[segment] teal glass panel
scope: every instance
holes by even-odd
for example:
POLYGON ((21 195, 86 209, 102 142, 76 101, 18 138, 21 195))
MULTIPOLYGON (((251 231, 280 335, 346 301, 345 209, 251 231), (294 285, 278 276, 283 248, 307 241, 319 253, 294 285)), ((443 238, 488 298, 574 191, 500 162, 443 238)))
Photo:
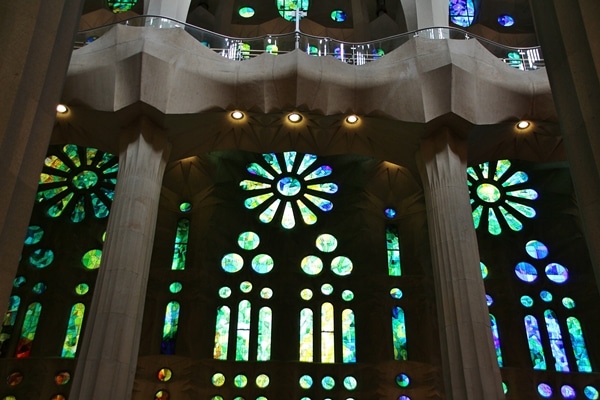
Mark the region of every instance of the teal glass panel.
POLYGON ((302 186, 299 180, 293 177, 282 177, 277 183, 276 188, 281 195, 290 197, 298 194, 302 188, 302 186))
POLYGON ((180 305, 177 301, 172 301, 167 304, 165 314, 161 346, 161 354, 175 354, 175 347, 178 328, 180 309, 180 305))
POLYGON ((269 193, 263 194, 248 198, 244 201, 244 206, 248 209, 253 209, 264 203, 267 200, 273 196, 273 193, 269 193))
POLYGON ((307 375, 303 375, 299 380, 299 384, 302 389, 309 389, 311 388, 313 384, 313 380, 311 376, 307 375))
POLYGON ((182 219, 178 221, 178 223, 174 247, 174 251, 172 261, 171 270, 184 270, 186 265, 186 255, 188 246, 190 225, 190 221, 187 219, 182 219))
POLYGON ((500 199, 501 193, 495 185, 484 183, 477 187, 476 192, 479 198, 485 202, 490 203, 496 202, 500 199))
POLYGON ((331 167, 327 165, 324 165, 319 167, 312 172, 303 179, 306 181, 324 177, 331 175, 332 171, 331 167))
POLYGON ((263 307, 259 310, 258 323, 258 338, 257 357, 257 361, 269 361, 271 356, 272 311, 269 307, 263 307))
POLYGON ((264 274, 268 273, 273 269, 274 263, 272 257, 266 254, 260 254, 255 256, 252 260, 251 264, 254 271, 260 274, 264 274))
POLYGON ((9 297, 9 298, 7 311, 3 318, 2 328, 0 332, 0 356, 6 356, 6 349, 5 343, 9 340, 12 335, 13 330, 20 304, 21 300, 19 296, 13 295, 9 297))
POLYGON ((309 5, 309 0, 276 0, 277 8, 281 16, 285 19, 289 21, 295 21, 295 10, 299 9, 303 11, 308 11, 309 5))
POLYGON ((331 269, 333 273, 339 276, 345 276, 350 275, 353 269, 353 265, 351 260, 344 256, 336 256, 331 262, 331 269))
POLYGON ((595 387, 591 386, 586 386, 584 389, 584 395, 585 395, 587 399, 594 400, 600 399, 600 393, 595 387))
MULTIPOLYGON (((299 362, 313 362, 313 314, 312 310, 306 308, 301 310, 300 317, 300 324, 299 347, 299 362)), ((302 386, 302 379, 301 384, 302 386)))
POLYGON ((525 295, 521 297, 520 301, 523 306, 528 307, 532 307, 534 303, 533 299, 529 296, 528 296, 525 295))
POLYGON ((484 179, 488 179, 489 177, 489 162, 485 162, 481 164, 479 164, 479 166, 482 176, 484 179))
POLYGON ((42 308, 41 304, 36 302, 29 305, 27 309, 21 330, 20 338, 17 344, 16 355, 17 358, 26 358, 30 356, 30 354, 35 336, 42 308))
POLYGON ((312 225, 317 222, 317 217, 299 198, 296 202, 300 211, 303 220, 306 225, 312 225))
POLYGON ((481 206, 480 204, 472 213, 474 224, 475 229, 477 229, 479 227, 481 219, 483 208, 482 204, 481 206))
POLYGON ((386 240, 387 248, 388 270, 388 276, 401 276, 401 270, 400 251, 399 238, 397 228, 394 226, 386 226, 386 240))
POLYGON ((227 360, 228 350, 228 346, 230 322, 230 308, 226 306, 222 306, 217 309, 216 325, 215 332, 215 342, 213 354, 213 359, 223 360, 227 360))
MULTIPOLYGON (((47 214, 50 217, 55 218, 60 216, 74 195, 73 191, 72 193, 69 193, 64 197, 59 200, 53 205, 48 209, 47 214)), ((65 189, 60 190, 61 191, 65 189)), ((54 195, 51 196, 54 197, 54 195)))
POLYGON ((334 251, 337 247, 338 242, 334 235, 328 234, 322 234, 317 237, 316 242, 316 247, 321 251, 326 253, 330 253, 334 251))
POLYGON ((292 229, 295 225, 295 219, 293 210, 290 202, 286 202, 285 205, 283 214, 281 222, 282 227, 285 229, 292 229))
POLYGON ((355 318, 354 313, 351 309, 347 309, 342 312, 342 357, 343 363, 356 363, 356 343, 355 322, 355 318))
POLYGON ((330 303, 323 303, 321 310, 321 363, 334 363, 335 361, 334 325, 334 306, 330 303))
POLYGON ((574 300, 573 299, 569 297, 566 297, 562 299, 562 303, 564 307, 568 309, 572 309, 575 308, 576 304, 574 300))
POLYGON ((238 244, 242 249, 247 250, 254 250, 260 245, 260 239, 257 233, 250 231, 242 232, 238 237, 238 244))
POLYGON ((531 189, 521 189, 523 190, 510 191, 506 193, 507 195, 519 198, 531 200, 534 200, 538 198, 538 194, 535 190, 531 189))
POLYGON ((405 322, 405 317, 404 310, 400 307, 397 306, 392 309, 392 334, 394 353, 394 360, 407 360, 407 342, 405 322))
POLYGON ((352 301, 354 298, 354 293, 350 290, 343 290, 341 296, 344 301, 352 301))
POLYGON ((270 165, 277 174, 281 174, 282 172, 279 162, 275 153, 266 153, 268 154, 263 154, 263 157, 266 162, 270 165))
POLYGON ((40 242, 44 234, 44 233, 43 229, 39 226, 31 225, 33 226, 29 226, 27 232, 26 237, 24 243, 26 245, 31 245, 36 244, 40 242))
POLYGON ((83 322, 85 310, 85 305, 82 303, 77 303, 72 307, 62 350, 61 357, 66 358, 75 358, 78 344, 83 322))
POLYGON ((38 282, 33 286, 32 291, 35 294, 39 295, 43 294, 46 290, 47 289, 47 285, 42 282, 38 282))
POLYGON ((273 175, 266 171, 263 167, 256 163, 252 163, 247 166, 247 170, 250 174, 262 177, 267 179, 272 180, 274 179, 273 175))
POLYGON ((304 195, 306 199, 307 199, 320 209, 325 212, 331 211, 333 208, 333 204, 331 201, 306 193, 304 195))
POLYGON ((182 288, 182 284, 179 282, 174 282, 169 285, 169 289, 170 293, 175 294, 181 292, 182 288))
POLYGON ((397 288, 392 288, 390 291, 390 296, 395 299, 400 299, 403 297, 403 293, 401 289, 397 288))
POLYGON ((297 174, 301 174, 305 171, 316 161, 317 157, 316 155, 310 154, 305 154, 302 159, 300 165, 298 169, 297 174))
POLYGON ((528 314, 524 319, 527 338, 530 351, 530 354, 533 366, 533 369, 542 370, 546 370, 546 362, 539 329, 538 323, 536 318, 528 314))
POLYGON ((347 16, 345 12, 342 10, 335 10, 331 12, 330 16, 333 21, 338 22, 342 22, 346 21, 347 16))
POLYGON ((234 384, 235 387, 239 388, 243 388, 247 386, 248 380, 246 376, 242 374, 238 374, 240 375, 236 375, 233 380, 234 384))
POLYGON ((357 386, 357 379, 352 376, 348 376, 344 378, 343 383, 345 389, 348 390, 355 390, 357 386))
POLYGON ((323 262, 319 257, 310 255, 303 258, 301 262, 301 268, 306 274, 311 275, 317 275, 322 271, 323 267, 323 262))
POLYGON ((46 249, 38 249, 30 254, 29 260, 30 264, 35 267, 40 269, 49 266, 53 262, 54 258, 54 254, 52 250, 46 249))
POLYGON ((98 196, 94 193, 92 192, 88 195, 90 195, 92 206, 93 211, 96 218, 105 218, 109 215, 109 211, 108 208, 101 199, 97 197, 98 196))
POLYGON ((297 153, 293 151, 291 152, 284 152, 284 158, 287 172, 292 172, 296 157, 297 153))
POLYGON ((239 255, 235 253, 231 253, 224 255, 221 261, 221 265, 224 271, 230 273, 234 273, 239 271, 242 269, 244 262, 243 258, 239 255))
POLYGON ((273 219, 281 201, 281 200, 277 199, 266 209, 259 215, 259 220, 263 223, 270 223, 273 219))
POLYGON ((480 262, 480 266, 482 277, 482 279, 486 279, 488 275, 488 269, 486 265, 482 262, 480 262))
POLYGON ((318 184, 308 185, 307 187, 308 189, 331 194, 337 193, 338 189, 338 185, 334 183, 320 183, 322 184, 318 184))
POLYGON ((328 283, 326 283, 321 286, 321 293, 327 296, 332 294, 334 290, 334 289, 332 285, 328 283))
POLYGON ((13 281, 13 287, 18 288, 23 286, 27 281, 25 277, 23 276, 17 276, 13 281))
POLYGON ((536 212, 535 209, 529 206, 511 201, 510 200, 506 200, 506 204, 510 206, 524 216, 528 218, 532 218, 536 216, 536 212))
POLYGON ((230 288, 226 286, 219 288, 219 297, 224 298, 222 299, 229 298, 232 292, 230 288))
MULTIPOLYGON (((271 188, 271 184, 267 183, 263 183, 250 180, 244 180, 240 182, 240 186, 243 190, 248 191, 253 190, 266 189, 271 188)), ((246 207, 249 208, 251 207, 246 207)))
POLYGON ((555 369, 559 372, 569 372, 569 367, 561 332, 555 313, 551 310, 545 310, 544 315, 547 329, 550 341, 550 345, 555 362, 555 369))
POLYGON ((502 230, 496 215, 493 209, 489 207, 488 214, 488 232, 494 235, 499 235, 502 231, 502 230))
POLYGON ((255 15, 255 10, 251 7, 243 7, 239 9, 238 13, 241 17, 246 18, 250 18, 255 15))
POLYGON ((260 292, 260 297, 264 299, 270 299, 273 295, 273 290, 269 288, 262 288, 260 292))
POLYGON ((523 224, 502 206, 498 206, 498 208, 505 219, 510 228, 514 231, 518 231, 522 230, 523 226, 523 224))
POLYGON ((476 181, 480 179, 479 178, 473 167, 468 167, 467 169, 467 173, 472 179, 476 181))
POLYGON ((251 314, 251 303, 247 300, 243 300, 239 303, 238 314, 236 348, 236 361, 248 361, 249 357, 250 324, 251 314))
POLYGON ((494 178, 492 178, 496 181, 499 181, 501 177, 505 174, 508 169, 510 168, 511 164, 509 160, 498 160, 496 165, 496 169, 494 174, 494 178))
POLYGON ((249 293, 252 291, 253 285, 248 281, 244 281, 240 283, 240 290, 244 293, 249 293))
POLYGON ((538 274, 536 268, 532 265, 526 262, 519 262, 515 267, 515 273, 520 280, 530 283, 536 281, 538 274))
POLYGON ((512 175, 504 182, 502 184, 503 187, 507 187, 515 185, 522 183, 527 182, 528 178, 528 176, 525 172, 519 171, 517 172, 516 172, 512 175))
POLYGON ((526 243, 525 249, 529 256, 535 259, 541 259, 546 258, 549 252, 547 246, 541 242, 536 240, 532 240, 526 243))
POLYGON ((323 389, 328 390, 332 390, 335 386, 335 380, 333 377, 329 376, 326 376, 322 378, 322 385, 323 389))
POLYGON ((490 318, 492 335, 496 354, 497 359, 499 367, 503 367, 503 359, 502 354, 499 334, 497 322, 494 316, 495 315, 489 314, 490 318))
POLYGON ((81 197, 76 203, 71 214, 70 218, 74 223, 78 223, 84 220, 86 215, 85 210, 85 198, 81 197))
POLYGON ((544 290, 540 292, 540 297, 543 301, 547 302, 551 302, 553 298, 552 294, 549 292, 544 290))
POLYGON ((567 325, 577 365, 578 372, 592 372, 592 369, 585 342, 581 325, 578 319, 574 317, 567 317, 567 325))
POLYGON ((395 381, 398 386, 402 388, 404 388, 408 387, 410 383, 410 379, 409 376, 403 373, 396 375, 395 381))

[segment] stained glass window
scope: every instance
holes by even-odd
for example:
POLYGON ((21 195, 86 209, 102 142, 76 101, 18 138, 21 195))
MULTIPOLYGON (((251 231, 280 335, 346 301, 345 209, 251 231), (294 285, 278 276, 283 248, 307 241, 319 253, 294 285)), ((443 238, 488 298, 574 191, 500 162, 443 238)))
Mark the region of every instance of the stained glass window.
POLYGON ((190 227, 190 221, 187 219, 181 219, 178 223, 174 247, 174 251, 172 263, 171 268, 173 270, 184 270, 186 263, 186 256, 188 244, 189 231, 190 227))
POLYGON ((132 9, 136 4, 138 0, 107 0, 107 7, 113 11, 113 13, 120 13, 128 11, 132 9))
POLYGON ((248 361, 249 357, 250 326, 251 314, 251 303, 247 300, 243 300, 239 303, 238 314, 237 329, 236 352, 236 361, 248 361))
POLYGON ((451 22, 462 27, 467 27, 471 26, 475 19, 477 11, 473 0, 449 0, 449 10, 450 18, 451 22))
POLYGON ((498 363, 500 367, 503 367, 503 361, 501 347, 500 342, 500 338, 497 324, 496 319, 494 315, 490 314, 490 318, 492 334, 495 350, 498 363))
POLYGON ((21 330, 20 338, 17 345, 16 356, 18 358, 25 358, 29 357, 35 336, 40 315, 42 308, 41 304, 36 302, 29 305, 27 309, 24 321, 21 330))
POLYGON ((12 333, 16 319, 21 300, 19 296, 13 295, 9 297, 8 308, 3 320, 2 327, 0 334, 0 355, 5 356, 6 352, 5 345, 12 335, 12 333))
POLYGON ((85 309, 85 305, 82 303, 77 303, 72 307, 64 342, 61 357, 70 358, 74 358, 76 354, 78 344, 84 317, 85 309))
POLYGON ((309 0, 276 0, 277 8, 281 16, 285 19, 289 21, 295 21, 295 12, 298 8, 302 11, 308 11, 309 7, 309 0))
POLYGON ((220 306, 217 311, 216 326, 215 339, 215 343, 213 355, 214 359, 223 360, 227 360, 228 348, 229 335, 230 319, 230 308, 226 306, 220 306))
POLYGON ((387 256, 388 264, 388 272, 389 276, 401 276, 400 248, 398 232, 396 226, 387 226, 386 229, 387 256))
POLYGON ((591 364, 589 359, 581 325, 578 319, 574 317, 567 317, 567 325, 577 365, 578 372, 592 372, 591 364))
POLYGON ((342 357, 343 363, 356 363, 356 341, 355 326, 354 313, 351 309, 347 309, 342 312, 342 357))
POLYGON ((394 352, 394 360, 407 360, 407 342, 404 311, 401 307, 397 306, 392 309, 392 333, 394 352))
POLYGON ((299 340, 300 344, 299 355, 299 360, 302 362, 313 362, 313 313, 311 309, 306 308, 301 311, 300 316, 300 335, 299 340))
POLYGON ((258 331, 257 361, 269 361, 271 356, 272 311, 269 307, 262 307, 259 312, 258 331))
POLYGON ((533 365, 533 369, 544 370, 546 369, 546 362, 540 333, 538 323, 536 318, 530 315, 527 315, 524 320, 525 324, 525 328, 529 346, 531 359, 533 365))
POLYGON ((331 363, 335 362, 335 349, 334 326, 334 306, 330 303, 324 303, 321 308, 321 363, 331 363))
POLYGON ((161 346, 161 354, 175 354, 175 346, 178 328, 180 309, 180 305, 177 301, 172 301, 167 304, 165 313, 161 346))

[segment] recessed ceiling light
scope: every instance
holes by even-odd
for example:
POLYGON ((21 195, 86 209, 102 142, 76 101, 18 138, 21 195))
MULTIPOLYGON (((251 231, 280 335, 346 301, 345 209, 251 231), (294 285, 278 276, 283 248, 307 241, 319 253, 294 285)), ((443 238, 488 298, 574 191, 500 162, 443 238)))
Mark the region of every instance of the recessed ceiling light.
POLYGON ((301 121, 302 120, 302 116, 300 114, 296 113, 292 113, 287 116, 288 120, 293 123, 297 123, 301 121))
POLYGON ((529 127, 530 126, 530 122, 529 121, 521 120, 523 121, 519 121, 516 126, 517 126, 518 129, 525 129, 529 127))
POLYGON ((359 119, 358 116, 357 116, 353 114, 346 117, 346 122, 350 124, 354 124, 358 122, 359 119))
POLYGON ((65 105, 61 104, 58 104, 56 108, 56 111, 59 113, 65 113, 69 110, 68 109, 65 105))
POLYGON ((244 116, 245 115, 241 112, 236 110, 231 113, 231 117, 236 120, 239 120, 243 118, 244 116))

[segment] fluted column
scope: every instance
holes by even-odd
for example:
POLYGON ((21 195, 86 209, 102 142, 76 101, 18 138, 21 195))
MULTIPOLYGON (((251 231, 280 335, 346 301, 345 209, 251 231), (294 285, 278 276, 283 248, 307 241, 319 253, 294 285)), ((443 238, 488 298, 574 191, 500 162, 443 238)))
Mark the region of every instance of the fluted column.
POLYGON ((192 0, 145 0, 144 5, 144 14, 151 15, 157 15, 172 18, 184 22, 186 21, 191 1, 192 0))
POLYGON ((455 400, 491 400, 504 398, 501 386, 501 378, 492 340, 489 315, 486 304, 484 287, 481 274, 478 247, 472 219, 466 177, 466 143, 444 127, 440 132, 422 142, 419 162, 427 209, 427 214, 440 334, 443 368, 447 398, 455 400))
POLYGON ((449 5, 447 0, 401 0, 401 3, 406 21, 408 31, 410 31, 432 27, 437 27, 448 26, 449 5))
POLYGON ((144 304, 155 230, 158 205, 164 170, 171 147, 165 137, 149 123, 143 123, 135 130, 123 134, 119 159, 118 179, 108 224, 107 235, 91 308, 86 325, 70 398, 76 400, 127 399, 131 398, 137 362, 144 304))

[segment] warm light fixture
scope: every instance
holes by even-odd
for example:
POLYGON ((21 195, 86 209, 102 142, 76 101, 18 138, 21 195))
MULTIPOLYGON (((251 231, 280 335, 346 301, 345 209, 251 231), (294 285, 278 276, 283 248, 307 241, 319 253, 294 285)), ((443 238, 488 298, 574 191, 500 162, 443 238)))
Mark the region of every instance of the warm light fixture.
POLYGON ((297 123, 301 121, 302 120, 302 116, 300 114, 296 113, 292 113, 287 116, 288 120, 293 123, 297 123))
POLYGON ((517 126, 518 129, 525 129, 529 127, 530 126, 530 122, 529 121, 521 120, 523 121, 519 121, 516 126, 517 126))
POLYGON ((231 113, 231 117, 236 120, 239 120, 243 118, 244 116, 245 115, 241 112, 236 110, 231 113))
POLYGON ((58 104, 56 108, 56 111, 59 113, 65 113, 69 110, 68 109, 65 105, 61 104, 58 104))
POLYGON ((358 116, 357 116, 353 114, 346 117, 346 122, 350 124, 354 124, 358 122, 359 119, 358 116))

